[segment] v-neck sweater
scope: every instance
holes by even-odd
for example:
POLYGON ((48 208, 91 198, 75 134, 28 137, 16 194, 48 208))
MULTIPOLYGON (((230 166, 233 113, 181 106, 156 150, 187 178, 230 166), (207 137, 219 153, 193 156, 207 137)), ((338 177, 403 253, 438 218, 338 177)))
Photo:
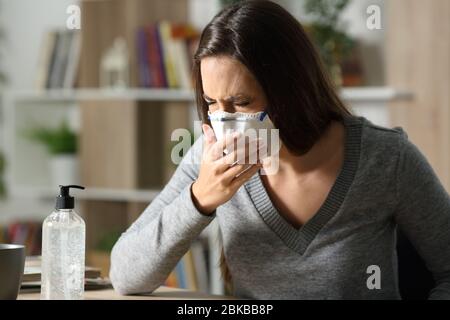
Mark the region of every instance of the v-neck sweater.
POLYGON ((363 117, 349 116, 344 119, 345 133, 345 146, 343 165, 326 199, 314 216, 298 229, 294 228, 278 211, 271 201, 258 173, 249 179, 228 202, 218 207, 212 215, 203 215, 196 209, 191 196, 191 185, 197 179, 202 151, 202 138, 198 139, 183 160, 167 185, 120 238, 112 250, 110 276, 114 289, 123 294, 151 292, 161 285, 198 236, 214 219, 218 220, 226 261, 231 273, 233 293, 237 298, 264 299, 400 299, 396 247, 396 228, 400 227, 413 244, 435 277, 436 285, 429 298, 450 299, 450 198, 426 159, 401 128, 390 129, 377 126, 363 117))

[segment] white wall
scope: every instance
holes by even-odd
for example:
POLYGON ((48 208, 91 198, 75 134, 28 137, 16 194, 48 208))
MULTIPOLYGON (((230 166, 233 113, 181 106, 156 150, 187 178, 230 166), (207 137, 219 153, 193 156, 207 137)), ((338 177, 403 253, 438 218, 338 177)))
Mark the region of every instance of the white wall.
POLYGON ((204 28, 207 24, 214 16, 220 9, 220 0, 189 0, 189 4, 188 11, 189 9, 188 17, 189 15, 189 20, 194 26, 200 30, 204 28))
MULTIPOLYGON (((67 7, 71 4, 79 4, 78 0, 0 0, 0 25, 5 36, 0 45, 0 49, 2 54, 0 60, 0 66, 8 78, 8 82, 5 87, 8 89, 33 89, 34 82, 42 39, 47 30, 55 28, 65 28, 67 16, 66 11, 67 7)), ((5 146, 3 130, 3 115, 0 111, 0 151, 5 146)))
POLYGON ((33 88, 35 72, 42 38, 46 31, 52 28, 65 28, 67 19, 66 8, 71 4, 78 4, 78 0, 0 0, 0 20, 5 34, 7 38, 4 44, 2 43, 4 54, 2 64, 5 71, 9 79, 8 87, 16 89, 28 89, 33 88))

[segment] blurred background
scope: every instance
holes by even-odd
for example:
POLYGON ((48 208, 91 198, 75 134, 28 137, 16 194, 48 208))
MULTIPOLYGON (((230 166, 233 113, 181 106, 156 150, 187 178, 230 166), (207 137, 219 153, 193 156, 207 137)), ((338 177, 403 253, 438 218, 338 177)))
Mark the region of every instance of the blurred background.
MULTIPOLYGON (((77 183, 86 186, 86 190, 72 192, 78 201, 76 209, 85 219, 87 227, 87 264, 100 268, 104 277, 108 275, 109 253, 115 241, 153 199, 177 167, 170 160, 172 130, 179 128, 193 129, 193 122, 197 119, 189 73, 192 59, 201 30, 222 7, 236 1, 202 0, 0 0, 0 242, 26 243, 28 255, 40 255, 41 222, 53 210, 59 184, 77 183)), ((277 0, 301 21, 313 39, 344 100, 355 113, 366 117, 376 124, 389 127, 402 126, 412 140, 428 158, 446 189, 450 191, 450 19, 450 0, 277 0)), ((218 266, 217 224, 213 223, 203 233, 173 271, 166 284, 205 292, 224 293, 218 266)))

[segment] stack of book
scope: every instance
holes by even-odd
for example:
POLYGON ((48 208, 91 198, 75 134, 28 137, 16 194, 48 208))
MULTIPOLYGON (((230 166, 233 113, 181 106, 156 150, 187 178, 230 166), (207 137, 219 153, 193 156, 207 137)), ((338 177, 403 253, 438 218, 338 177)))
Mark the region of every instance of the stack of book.
MULTIPOLYGON (((27 256, 26 258, 24 274, 22 278, 21 291, 39 291, 41 286, 41 256, 27 256)), ((101 277, 101 270, 98 268, 87 266, 85 268, 85 290, 105 288, 112 286, 109 280, 101 277)))
POLYGON ((77 76, 80 57, 81 41, 79 32, 72 30, 63 30, 61 31, 53 30, 46 33, 42 42, 39 56, 37 72, 35 82, 36 89, 51 89, 60 88, 69 89, 75 86, 77 76))
POLYGON ((202 242, 200 240, 193 242, 193 243, 188 251, 178 263, 175 268, 170 274, 165 283, 165 286, 182 288, 205 293, 209 292, 208 284, 209 282, 208 276, 207 255, 207 250, 202 242))
POLYGON ((25 222, 14 222, 7 225, 0 225, 0 243, 8 243, 25 245, 27 255, 39 255, 41 251, 41 244, 42 226, 41 222, 23 221, 25 222))
POLYGON ((141 87, 164 88, 179 88, 188 89, 192 88, 191 74, 193 56, 197 46, 199 37, 198 32, 191 26, 184 24, 176 24, 165 21, 161 21, 146 27, 139 28, 137 32, 137 57, 139 73, 139 82, 141 87))

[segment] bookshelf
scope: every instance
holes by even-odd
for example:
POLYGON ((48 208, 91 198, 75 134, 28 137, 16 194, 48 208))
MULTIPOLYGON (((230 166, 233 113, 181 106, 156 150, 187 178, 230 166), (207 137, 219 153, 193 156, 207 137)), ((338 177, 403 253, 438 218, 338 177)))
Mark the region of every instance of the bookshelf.
MULTIPOLYGON (((78 211, 83 215, 87 225, 87 241, 88 259, 107 270, 108 254, 98 252, 96 248, 103 236, 113 231, 123 231, 133 222, 158 193, 173 172, 174 166, 169 165, 167 142, 174 128, 190 128, 193 118, 194 96, 192 90, 184 88, 141 88, 138 55, 136 47, 136 30, 142 26, 149 25, 163 19, 177 23, 187 22, 187 0, 106 0, 101 1, 81 1, 82 22, 80 60, 76 88, 49 88, 42 90, 20 90, 7 92, 4 97, 5 119, 5 144, 8 161, 11 167, 6 178, 10 194, 32 203, 44 200, 48 207, 41 203, 35 211, 37 219, 41 219, 52 209, 57 187, 50 184, 47 165, 49 158, 42 149, 24 140, 19 133, 24 128, 33 123, 26 118, 31 117, 40 124, 53 125, 63 119, 68 118, 81 135, 80 140, 81 183, 89 189, 76 195, 82 204, 78 211), (100 88, 99 68, 102 54, 111 44, 117 36, 123 37, 128 45, 130 61, 130 88, 113 90, 100 88)), ((214 222, 205 231, 182 263, 192 265, 192 260, 198 260, 202 252, 206 258, 199 271, 186 268, 185 285, 202 290, 208 289, 211 293, 222 294, 223 288, 218 267, 219 253, 217 243, 218 226, 214 222), (209 275, 207 283, 198 276, 206 270, 209 275)), ((373 115, 377 124, 386 125, 389 117, 384 105, 389 101, 408 98, 408 92, 378 86, 377 88, 344 88, 341 93, 344 99, 362 115, 373 115)))
MULTIPOLYGON (((174 24, 182 24, 188 22, 188 0, 167 1, 161 0, 135 0, 127 1, 111 0, 109 1, 82 1, 82 45, 79 75, 79 89, 74 92, 72 98, 77 99, 80 117, 81 147, 80 159, 82 170, 81 177, 84 185, 92 189, 89 199, 83 199, 83 212, 87 224, 96 232, 87 233, 87 247, 93 248, 100 240, 99 235, 115 230, 124 230, 136 219, 173 173, 175 169, 169 159, 170 133, 177 128, 190 128, 192 110, 192 92, 182 88, 172 88, 172 82, 166 81, 170 88, 141 88, 148 83, 142 83, 142 65, 140 48, 141 42, 139 37, 143 27, 150 30, 157 23, 161 41, 156 44, 160 47, 159 55, 165 57, 162 68, 159 63, 157 68, 165 70, 164 76, 168 81, 171 74, 169 66, 170 57, 167 53, 169 45, 165 40, 162 30, 168 31, 167 20, 174 24), (118 36, 126 40, 129 56, 129 89, 112 91, 100 89, 101 81, 99 70, 102 54, 118 36), (125 199, 118 199, 116 195, 126 195, 125 199), (132 190, 121 193, 116 190, 132 190)), ((191 249, 180 262, 167 280, 171 285, 198 290, 191 249)), ((95 250, 91 250, 91 259, 95 262, 95 250)), ((218 270, 214 270, 210 278, 218 276, 218 270)), ((205 254, 215 249, 208 247, 205 254)), ((223 293, 220 287, 218 293, 223 293)))

